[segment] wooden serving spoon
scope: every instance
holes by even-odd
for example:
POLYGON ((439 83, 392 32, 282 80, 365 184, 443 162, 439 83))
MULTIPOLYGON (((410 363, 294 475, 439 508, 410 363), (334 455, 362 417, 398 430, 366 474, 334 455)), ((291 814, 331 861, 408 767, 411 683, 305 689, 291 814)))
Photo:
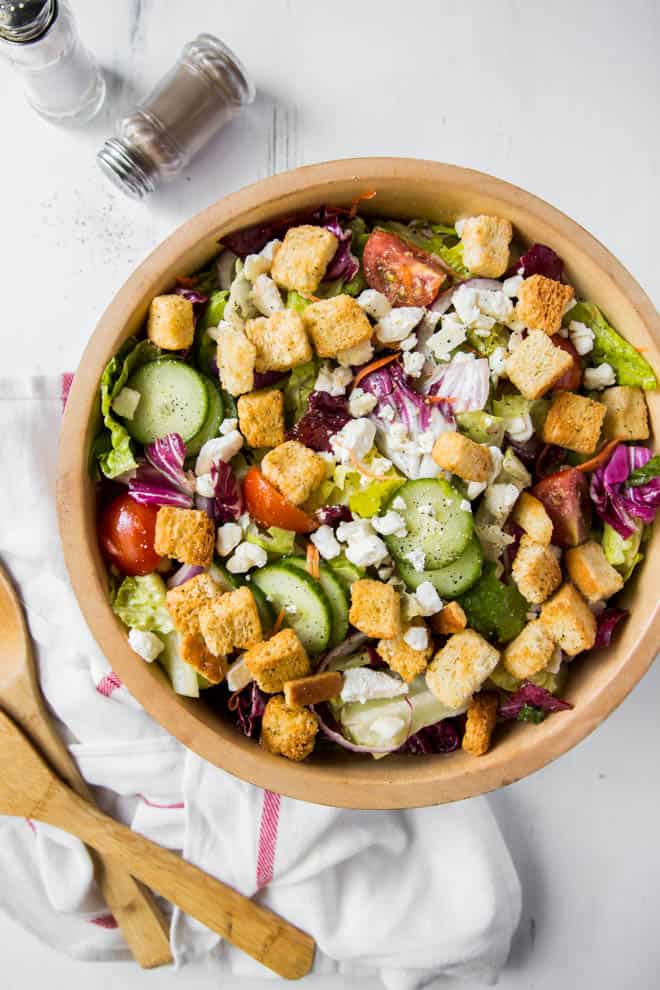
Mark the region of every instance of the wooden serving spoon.
POLYGON ((313 963, 315 944, 310 936, 166 850, 159 847, 102 814, 89 802, 89 790, 50 722, 38 686, 29 636, 16 594, 5 572, 0 568, 0 704, 16 723, 0 710, 0 813, 45 821, 77 836, 98 852, 95 857, 101 889, 138 961, 144 966, 155 966, 171 960, 167 927, 151 895, 134 877, 138 877, 152 888, 253 957, 285 978, 294 979, 307 975, 313 963), (19 729, 20 724, 76 793, 52 772, 19 729))

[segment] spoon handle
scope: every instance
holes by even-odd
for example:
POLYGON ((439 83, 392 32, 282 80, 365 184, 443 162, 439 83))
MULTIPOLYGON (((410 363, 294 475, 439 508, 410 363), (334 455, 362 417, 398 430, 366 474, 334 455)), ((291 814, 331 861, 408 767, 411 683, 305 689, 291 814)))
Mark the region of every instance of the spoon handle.
POLYGON ((151 888, 255 959, 284 978, 297 979, 310 972, 314 957, 315 943, 311 937, 283 919, 169 851, 158 846, 110 818, 59 782, 53 779, 33 816, 77 836, 145 883, 151 888))

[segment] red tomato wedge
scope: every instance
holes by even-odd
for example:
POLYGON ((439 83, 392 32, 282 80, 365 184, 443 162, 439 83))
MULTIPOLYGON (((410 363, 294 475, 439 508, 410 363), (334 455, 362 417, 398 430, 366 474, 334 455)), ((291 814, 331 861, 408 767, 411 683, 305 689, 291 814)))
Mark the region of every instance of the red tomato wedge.
POLYGON ((298 533, 308 533, 316 529, 319 525, 313 518, 286 499, 263 475, 257 467, 250 467, 243 481, 243 493, 249 513, 253 518, 266 527, 274 526, 298 533))
POLYGON ((124 574, 132 576, 150 573, 156 569, 161 559, 154 549, 155 526, 158 507, 139 504, 127 494, 122 494, 114 499, 103 508, 99 521, 99 540, 105 556, 124 574))
POLYGON ((409 244, 394 234, 376 229, 367 239, 363 255, 363 264, 366 281, 371 288, 383 293, 393 306, 429 306, 436 297, 447 276, 441 264, 429 254, 409 244))
POLYGON ((583 374, 581 365, 578 353, 572 343, 567 339, 555 334, 552 339, 553 344, 567 353, 572 357, 573 361, 572 367, 559 378, 553 385, 553 391, 561 390, 570 391, 576 391, 581 387, 583 374))

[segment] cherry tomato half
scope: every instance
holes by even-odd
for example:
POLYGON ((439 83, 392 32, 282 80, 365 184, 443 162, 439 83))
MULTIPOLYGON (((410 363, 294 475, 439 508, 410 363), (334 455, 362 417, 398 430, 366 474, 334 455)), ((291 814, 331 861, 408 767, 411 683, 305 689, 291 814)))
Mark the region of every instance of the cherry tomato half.
POLYGON ((104 507, 101 513, 98 526, 100 543, 105 555, 123 573, 131 576, 147 574, 155 570, 161 559, 154 549, 155 526, 158 507, 139 504, 126 493, 115 498, 104 507))
POLYGON ((243 481, 243 493, 249 514, 265 527, 273 526, 299 533, 312 532, 318 525, 313 518, 290 502, 266 479, 257 467, 250 467, 243 481))
POLYGON ((429 306, 436 297, 447 276, 439 262, 427 253, 407 243, 392 233, 377 229, 368 236, 363 255, 363 267, 368 286, 383 293, 393 306, 429 306))
POLYGON ((553 384, 553 391, 561 390, 570 391, 575 391, 581 387, 583 374, 581 365, 578 353, 572 343, 567 339, 555 334, 552 339, 553 343, 558 347, 568 353, 573 358, 573 365, 553 384))

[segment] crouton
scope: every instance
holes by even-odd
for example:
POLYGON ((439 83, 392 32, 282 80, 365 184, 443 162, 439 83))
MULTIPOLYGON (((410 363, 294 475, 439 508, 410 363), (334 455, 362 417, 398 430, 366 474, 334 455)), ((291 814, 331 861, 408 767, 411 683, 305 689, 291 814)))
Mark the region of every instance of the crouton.
POLYGON ((521 539, 512 567, 512 576, 520 592, 527 601, 536 604, 541 604, 558 588, 562 581, 560 565, 551 548, 538 543, 526 534, 521 539))
POLYGON ((433 647, 430 639, 428 647, 422 650, 413 649, 403 638, 410 627, 416 625, 420 626, 424 624, 422 620, 413 620, 410 626, 403 626, 400 633, 391 638, 380 639, 376 647, 377 652, 393 671, 399 674, 406 683, 410 683, 417 676, 425 670, 433 652, 433 647))
POLYGON ((568 305, 575 298, 572 287, 536 273, 523 281, 518 291, 518 301, 515 312, 515 317, 531 329, 541 330, 552 336, 561 328, 563 316, 568 305))
POLYGON ((292 309, 284 309, 276 312, 267 318, 263 317, 246 321, 245 334, 256 348, 255 370, 259 373, 273 371, 286 371, 312 360, 313 352, 300 313, 292 309))
POLYGON ((608 561, 600 544, 594 541, 589 541, 580 546, 569 549, 565 555, 566 566, 571 580, 588 602, 592 603, 606 599, 622 589, 624 583, 621 575, 608 561))
POLYGON ((227 665, 225 657, 212 655, 200 633, 184 634, 180 640, 179 648, 181 659, 192 667, 208 681, 212 684, 218 684, 223 681, 227 671, 227 665))
POLYGON ((572 356, 552 343, 547 334, 540 330, 531 330, 526 337, 505 360, 505 370, 510 380, 527 400, 532 400, 542 397, 572 366, 573 360, 572 356))
POLYGON ((262 691, 273 694, 282 691, 285 682, 308 675, 311 671, 309 658, 294 629, 285 628, 270 638, 251 647, 244 655, 244 661, 262 691))
POLYGON ((553 524, 542 502, 527 492, 522 492, 517 501, 512 514, 512 521, 521 527, 529 537, 538 543, 547 546, 551 543, 553 532, 553 524))
POLYGON ((520 633, 504 649, 502 660, 504 666, 509 673, 518 680, 524 680, 544 669, 550 661, 555 648, 555 644, 545 625, 538 620, 534 620, 526 625, 520 633))
POLYGON ((336 357, 340 352, 354 347, 372 338, 373 329, 367 317, 355 299, 347 295, 343 294, 311 304, 303 311, 303 320, 318 355, 323 358, 336 357))
POLYGON ((370 637, 381 639, 391 639, 399 634, 401 628, 400 609, 400 595, 393 586, 376 580, 368 579, 359 579, 351 585, 351 603, 349 619, 353 626, 370 637))
POLYGON ((150 305, 147 323, 147 338, 159 347, 168 350, 180 350, 190 347, 193 341, 195 327, 193 306, 190 300, 178 294, 156 296, 150 305))
POLYGON ((226 391, 233 396, 237 396, 252 391, 254 387, 254 375, 256 356, 256 347, 247 337, 243 331, 234 327, 227 325, 218 331, 217 361, 221 382, 226 391))
POLYGON ((183 634, 193 635, 199 632, 199 613, 202 607, 222 594, 222 590, 209 574, 205 572, 194 577, 183 584, 168 591, 166 597, 166 605, 176 629, 183 634))
POLYGON ((497 721, 498 701, 498 696, 496 692, 481 692, 473 698, 468 708, 466 723, 462 744, 462 749, 474 756, 484 755, 489 750, 491 737, 497 721))
POLYGON ((343 676, 339 671, 325 671, 313 675, 287 681, 284 685, 284 697, 287 705, 311 705, 327 701, 338 696, 342 690, 343 676))
POLYGON ((261 745, 272 754, 284 756, 295 761, 302 761, 313 751, 318 730, 318 720, 315 714, 303 706, 287 704, 283 696, 279 694, 269 699, 263 714, 260 741, 261 745))
POLYGON ((574 656, 583 651, 591 648, 594 644, 596 636, 596 620, 584 599, 572 584, 566 582, 553 597, 542 606, 540 620, 556 644, 569 656, 574 656))
POLYGON ((434 632, 439 635, 449 635, 463 631, 467 625, 467 617, 462 607, 457 601, 453 601, 444 606, 442 610, 431 618, 431 626, 434 632))
POLYGON ((442 468, 454 474, 467 481, 482 482, 488 481, 493 468, 492 458, 488 448, 455 431, 448 431, 440 434, 435 441, 432 451, 433 460, 442 468))
POLYGON ((247 649, 262 641, 263 635, 261 623, 254 597, 248 587, 241 587, 235 591, 227 593, 203 606, 199 615, 199 627, 207 647, 214 656, 223 656, 229 654, 236 648, 247 649))
POLYGON ((607 441, 617 438, 628 440, 645 440, 649 438, 649 428, 648 411, 644 393, 641 388, 626 386, 614 386, 603 390, 599 400, 605 406, 606 410, 603 428, 603 438, 607 441))
POLYGON ((542 435, 544 442, 557 445, 579 453, 589 454, 594 451, 598 443, 606 410, 603 404, 572 392, 559 392, 553 398, 543 425, 542 435))
POLYGON ((285 439, 284 404, 282 392, 277 389, 255 392, 239 396, 237 404, 239 423, 239 428, 247 443, 254 448, 274 447, 284 443, 285 439))
POLYGON ((496 667, 500 657, 499 651, 473 630, 467 629, 451 636, 445 645, 435 654, 426 671, 426 682, 429 689, 437 699, 451 709, 458 709, 463 707, 496 667))
POLYGON ((481 215, 465 219, 462 223, 461 238, 463 246, 463 262, 472 275, 497 278, 504 274, 509 264, 509 246, 513 233, 511 221, 491 216, 481 215))
POLYGON ((271 276, 275 282, 288 290, 294 290, 304 295, 309 295, 315 292, 323 278, 328 265, 334 256, 338 245, 338 240, 332 232, 323 227, 302 225, 288 230, 281 245, 275 250, 271 270, 271 276))
POLYGON ((326 478, 326 462, 316 453, 298 441, 293 440, 282 443, 268 452, 262 460, 261 469, 264 476, 284 497, 297 506, 305 502, 326 478))
POLYGON ((215 528, 211 519, 202 510, 185 509, 168 506, 161 506, 156 517, 154 548, 158 555, 176 559, 182 563, 207 567, 212 563, 215 536, 215 528))

